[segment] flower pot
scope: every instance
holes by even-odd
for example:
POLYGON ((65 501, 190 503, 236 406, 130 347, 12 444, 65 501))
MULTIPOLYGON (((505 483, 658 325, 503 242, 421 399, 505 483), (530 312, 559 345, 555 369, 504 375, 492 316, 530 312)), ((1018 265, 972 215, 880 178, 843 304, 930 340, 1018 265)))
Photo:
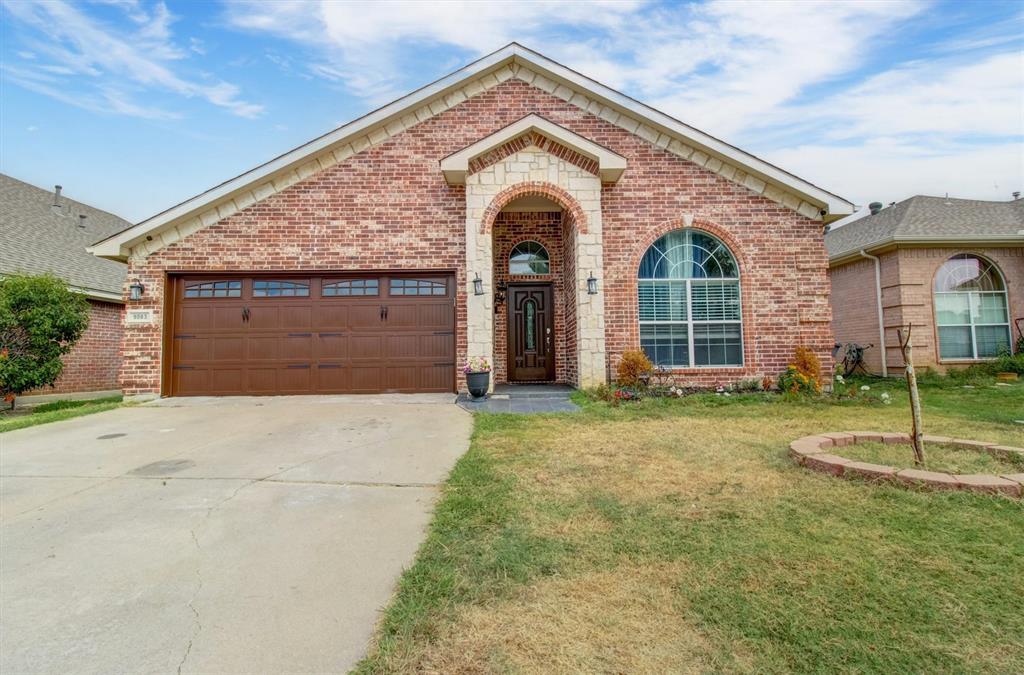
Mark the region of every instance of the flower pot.
POLYGON ((469 393, 475 398, 482 398, 487 394, 489 387, 489 381, 490 371, 484 372, 472 372, 466 373, 466 380, 469 393))

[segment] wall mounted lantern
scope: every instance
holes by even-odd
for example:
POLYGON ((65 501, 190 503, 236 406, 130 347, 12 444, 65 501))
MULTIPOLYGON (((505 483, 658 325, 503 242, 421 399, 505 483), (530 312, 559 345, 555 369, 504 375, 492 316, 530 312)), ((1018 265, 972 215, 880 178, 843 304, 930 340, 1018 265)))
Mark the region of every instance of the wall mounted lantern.
POLYGON ((587 291, 589 295, 596 295, 598 292, 598 286, 597 281, 592 272, 587 281, 587 291))
POLYGON ((479 296, 484 294, 483 285, 483 281, 477 272, 475 278, 473 281, 473 287, 474 295, 479 296))
POLYGON ((137 301, 142 299, 145 287, 137 278, 129 287, 130 294, 129 296, 131 301, 137 301))

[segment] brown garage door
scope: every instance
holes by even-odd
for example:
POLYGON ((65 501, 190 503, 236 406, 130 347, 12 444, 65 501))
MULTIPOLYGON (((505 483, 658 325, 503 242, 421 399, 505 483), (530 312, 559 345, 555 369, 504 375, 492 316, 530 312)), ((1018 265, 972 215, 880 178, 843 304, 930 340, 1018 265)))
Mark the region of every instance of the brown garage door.
POLYGON ((285 274, 253 276, 173 276, 172 331, 169 340, 172 355, 169 374, 170 395, 221 395, 410 392, 452 392, 455 386, 454 277, 436 274, 406 275, 369 274, 360 276, 331 275, 317 276, 285 274))

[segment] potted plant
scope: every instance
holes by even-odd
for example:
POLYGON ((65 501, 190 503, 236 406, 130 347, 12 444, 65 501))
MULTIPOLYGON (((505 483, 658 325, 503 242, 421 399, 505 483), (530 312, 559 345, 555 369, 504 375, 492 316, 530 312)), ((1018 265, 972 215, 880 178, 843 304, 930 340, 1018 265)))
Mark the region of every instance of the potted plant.
POLYGON ((467 361, 463 369, 466 379, 468 389, 471 395, 475 398, 480 398, 485 396, 489 389, 489 379, 491 367, 487 359, 483 357, 471 357, 467 361))

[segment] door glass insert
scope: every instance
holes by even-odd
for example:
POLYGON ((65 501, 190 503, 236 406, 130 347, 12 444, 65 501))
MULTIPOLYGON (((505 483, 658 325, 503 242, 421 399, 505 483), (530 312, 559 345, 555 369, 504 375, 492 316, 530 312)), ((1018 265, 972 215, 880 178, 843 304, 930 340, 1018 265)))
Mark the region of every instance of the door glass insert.
POLYGON ((253 297, 309 297, 309 283, 304 281, 260 280, 256 280, 253 284, 253 297))
POLYGON ((535 350, 535 323, 536 303, 532 300, 527 300, 524 304, 524 320, 525 324, 524 329, 525 333, 524 340, 526 350, 531 351, 535 350))
POLYGON ((240 280, 223 281, 186 282, 184 294, 184 298, 211 298, 234 297, 241 297, 241 288, 242 284, 240 280))

